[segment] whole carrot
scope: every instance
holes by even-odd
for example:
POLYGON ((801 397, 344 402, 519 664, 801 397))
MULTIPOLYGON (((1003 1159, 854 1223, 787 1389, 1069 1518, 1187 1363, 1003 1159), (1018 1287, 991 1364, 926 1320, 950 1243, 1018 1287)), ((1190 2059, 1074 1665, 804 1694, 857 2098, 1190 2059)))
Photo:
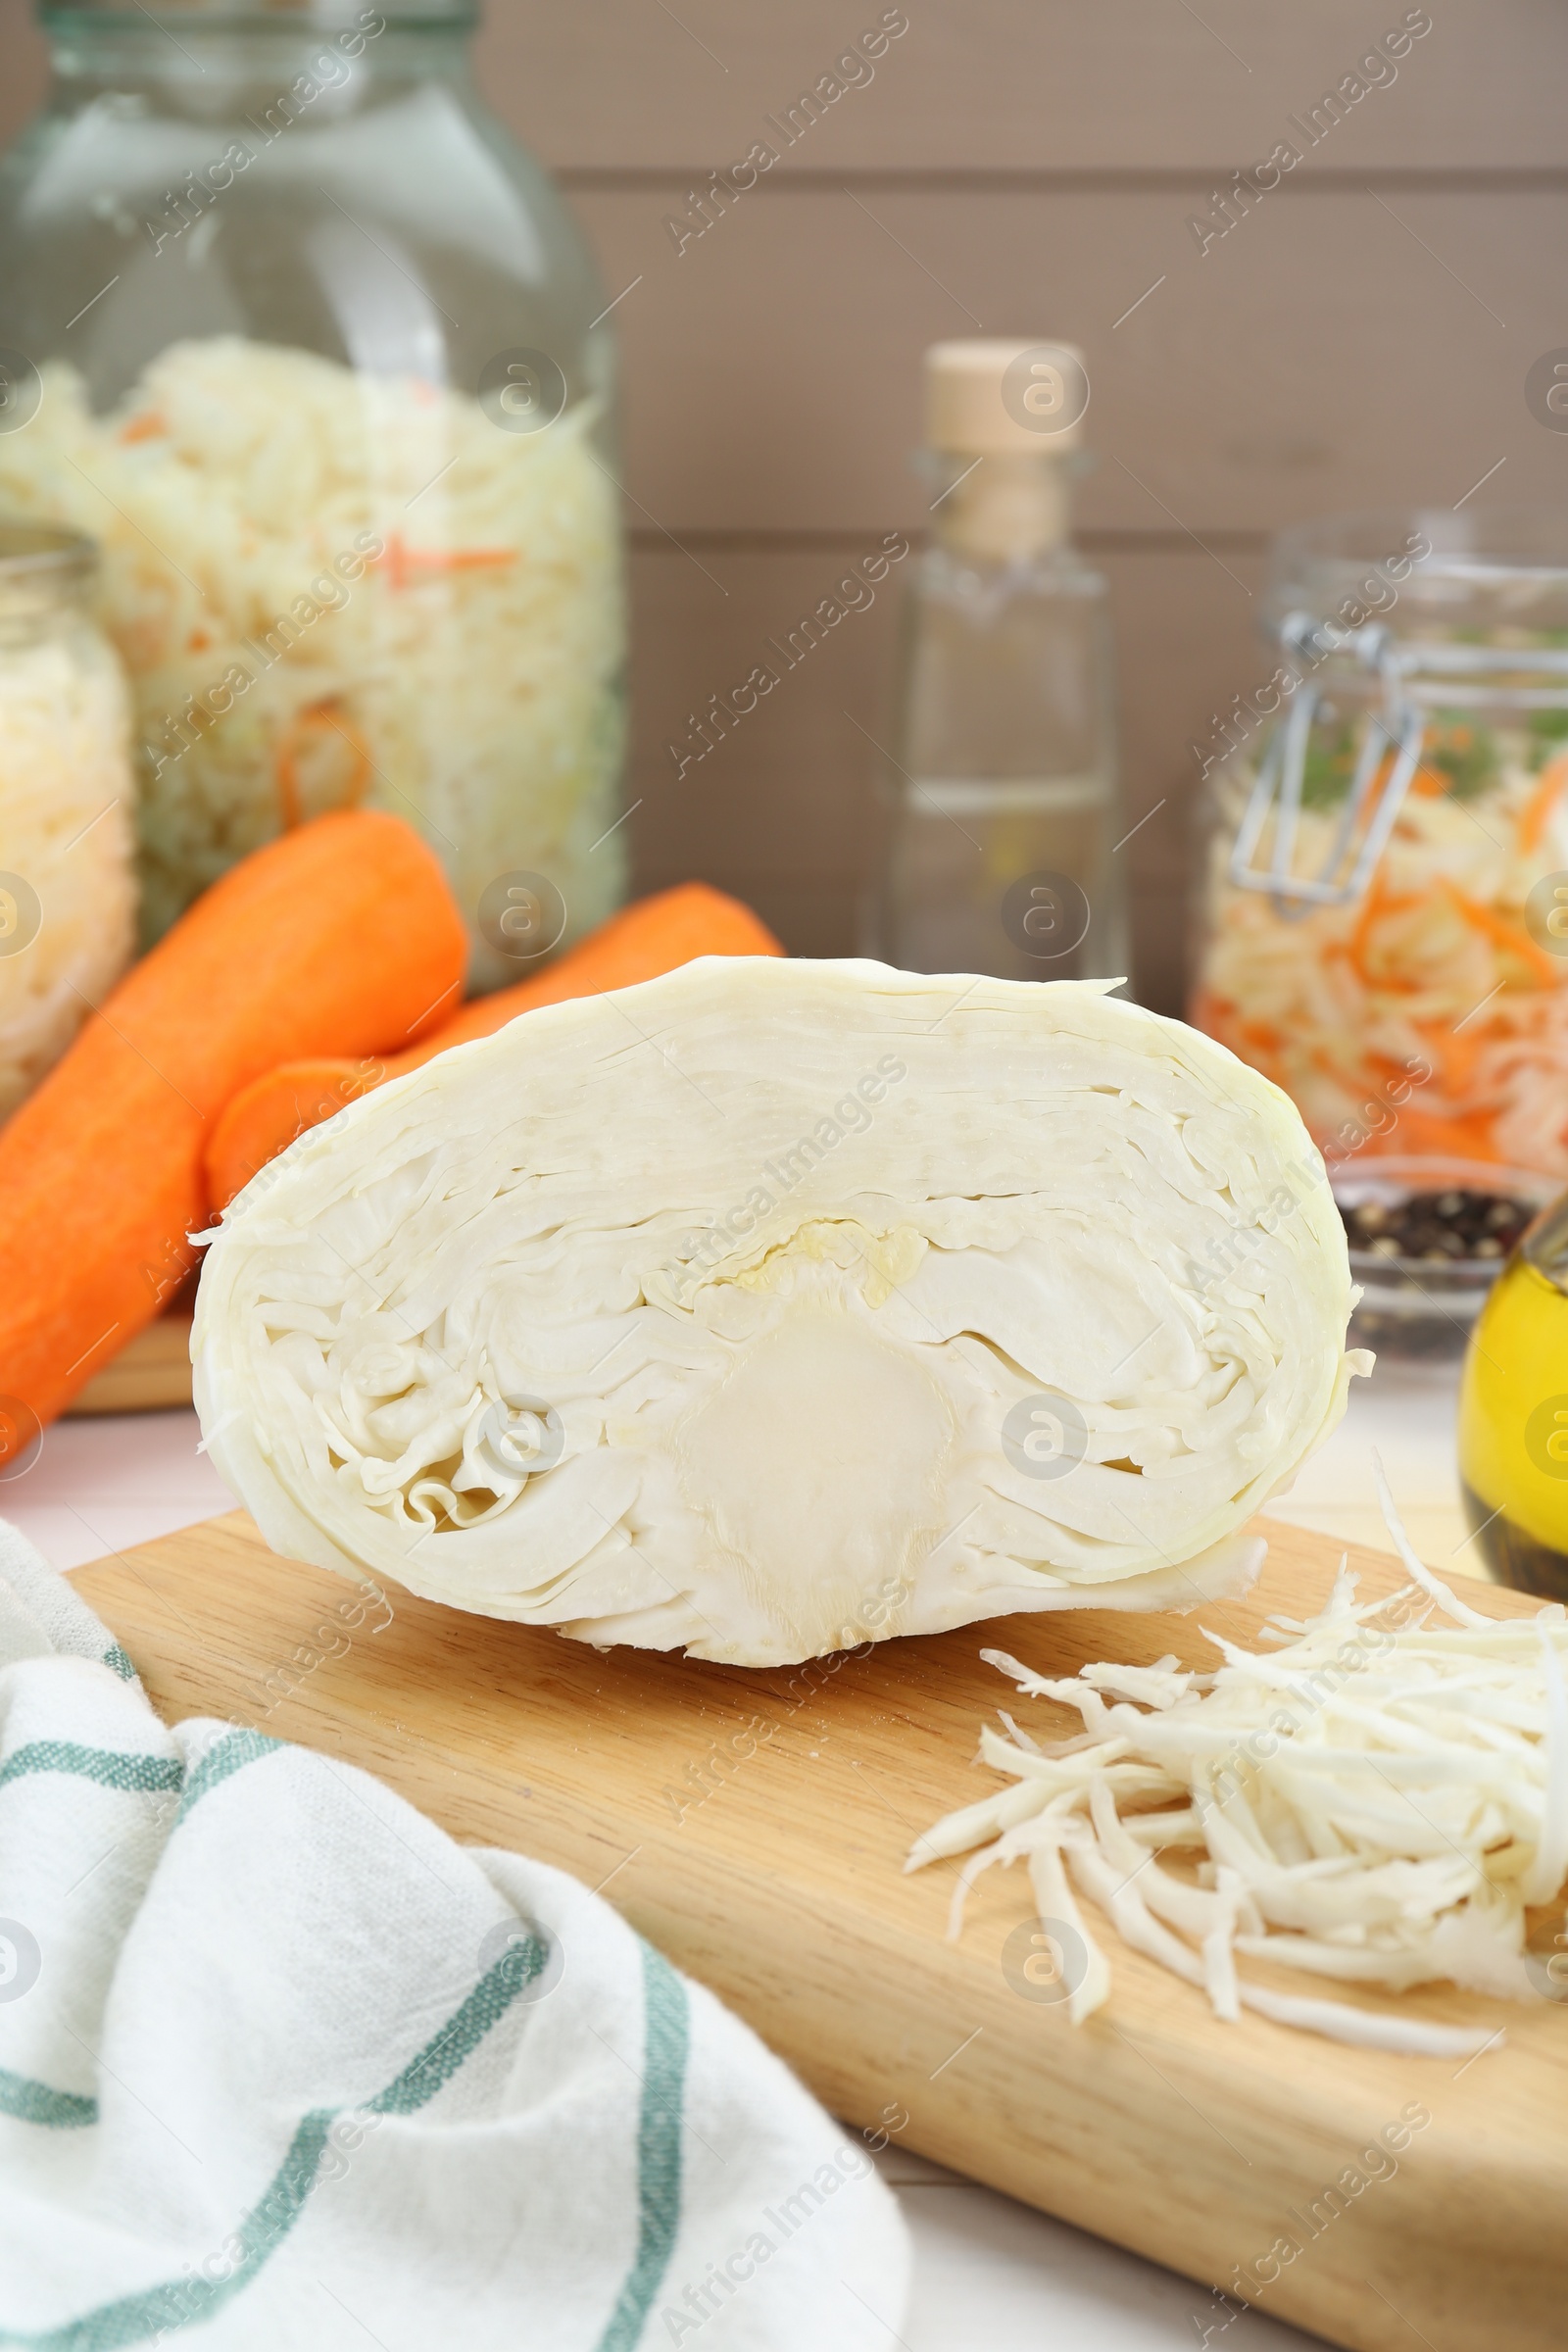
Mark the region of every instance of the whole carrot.
POLYGON ((383 1060, 303 1059, 280 1065, 236 1094, 214 1127, 205 1154, 209 1198, 215 1210, 223 1208, 260 1169, 297 1138, 356 1098, 453 1046, 490 1034, 534 1006, 604 993, 653 978, 702 956, 781 955, 782 947, 755 914, 741 903, 702 883, 688 883, 646 899, 612 917, 529 980, 473 1002, 414 1049, 383 1060))
POLYGON ((258 851, 216 883, 112 993, 58 1065, 0 1132, 0 1462, 19 1450, 160 1307, 195 1259, 186 1234, 207 1221, 203 1152, 212 1121, 240 1087, 281 1060, 314 1053, 368 1054, 404 1045, 447 1011, 461 985, 467 950, 465 927, 437 859, 400 818, 360 809, 328 815, 258 851))

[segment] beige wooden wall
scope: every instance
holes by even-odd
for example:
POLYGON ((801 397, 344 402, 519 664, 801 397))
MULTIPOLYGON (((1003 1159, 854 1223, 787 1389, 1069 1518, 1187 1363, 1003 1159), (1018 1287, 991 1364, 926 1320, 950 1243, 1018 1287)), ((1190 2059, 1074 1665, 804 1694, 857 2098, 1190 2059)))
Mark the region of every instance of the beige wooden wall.
MULTIPOLYGON (((1484 496, 1568 501, 1568 439, 1538 424, 1523 397, 1530 363, 1568 340, 1568 11, 1559 0, 1429 0, 1431 29, 1248 218, 1201 255, 1186 223, 1235 169, 1259 159, 1407 13, 1393 0, 903 0, 909 29, 716 226, 678 253, 663 223, 712 169, 738 158, 883 10, 867 0, 492 0, 478 64, 489 101, 560 174, 597 251, 623 334, 635 594, 634 839, 642 886, 699 873, 747 895, 799 953, 849 952, 871 845, 869 743, 887 727, 895 599, 847 619, 722 748, 677 783, 665 744, 889 528, 920 531, 925 496, 906 462, 917 434, 918 356, 930 339, 976 331, 1072 338, 1089 353, 1096 471, 1081 497, 1082 537, 1114 585, 1130 822, 1163 803, 1130 845, 1140 993, 1167 1008, 1180 999, 1183 843, 1201 742, 1231 697, 1269 674, 1254 618, 1269 532, 1321 512, 1396 501, 1450 509, 1493 467, 1484 496)), ((41 79, 41 49, 17 0, 0 0, 0 128, 26 112, 41 79)))

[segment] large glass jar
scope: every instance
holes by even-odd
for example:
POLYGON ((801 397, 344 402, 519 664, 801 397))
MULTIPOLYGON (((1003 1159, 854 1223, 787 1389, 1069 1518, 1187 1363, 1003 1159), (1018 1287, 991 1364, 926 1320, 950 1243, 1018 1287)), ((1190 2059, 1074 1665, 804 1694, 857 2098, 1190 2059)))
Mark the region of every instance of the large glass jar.
POLYGON ((588 252, 545 176, 478 105, 468 77, 469 0, 44 0, 55 74, 47 107, 0 165, 0 505, 91 531, 105 551, 98 611, 129 668, 136 700, 144 936, 154 939, 210 880, 264 840, 329 808, 366 801, 405 814, 442 856, 474 928, 477 984, 516 976, 516 946, 480 907, 514 901, 545 909, 538 949, 598 922, 621 897, 622 589, 613 428, 613 331, 588 252))
POLYGON ((59 530, 0 521, 0 1122, 4 1121, 54 1064, 131 958, 135 935, 128 699, 119 662, 85 610, 96 564, 92 543, 59 530))
POLYGON ((1269 605, 1276 640, 1273 671, 1219 723, 1206 753, 1206 813, 1192 1018, 1290 1092, 1331 1163, 1354 1153, 1439 1154, 1568 1178, 1568 514, 1500 508, 1351 516, 1295 531, 1279 542, 1269 605))

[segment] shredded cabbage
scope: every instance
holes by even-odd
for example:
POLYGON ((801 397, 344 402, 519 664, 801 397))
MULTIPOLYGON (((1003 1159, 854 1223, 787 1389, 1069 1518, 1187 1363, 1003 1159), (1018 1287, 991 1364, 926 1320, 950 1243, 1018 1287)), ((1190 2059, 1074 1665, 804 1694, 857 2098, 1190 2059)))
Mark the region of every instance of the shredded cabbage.
MULTIPOLYGON (((1266 895, 1237 889, 1227 875, 1228 855, 1256 770, 1240 760, 1218 780, 1204 905, 1207 929, 1193 1004, 1193 1019, 1288 1091, 1322 1147, 1447 1153, 1568 1177, 1568 1105, 1561 1075, 1568 1058, 1568 960, 1531 935, 1526 905, 1537 883, 1568 866, 1568 756, 1546 756, 1559 737, 1521 727, 1451 727, 1435 732, 1367 894, 1350 906, 1318 906, 1283 920, 1266 895)), ((1302 807, 1292 870, 1315 874, 1326 861, 1343 808, 1322 794, 1302 807)), ((1257 854, 1261 864, 1273 854, 1271 831, 1257 854)))
MULTIPOLYGON (((622 895, 622 835, 612 835, 621 750, 622 621, 616 488, 589 446, 600 404, 584 399, 535 435, 507 433, 472 400, 412 378, 372 377, 304 352, 224 336, 165 349, 115 412, 93 416, 81 378, 64 363, 44 367, 42 409, 25 429, 0 438, 0 502, 24 515, 71 523, 104 547, 99 612, 132 677, 140 737, 143 930, 153 939, 233 860, 302 818, 362 799, 412 818, 443 856, 469 920, 490 882, 518 869, 547 875, 565 899, 568 939, 606 917, 622 895)), ((484 985, 517 970, 481 945, 474 969, 484 985)))
POLYGON ((0 868, 21 878, 41 903, 37 933, 27 944, 13 948, 29 924, 30 906, 7 913, 0 937, 0 1120, 8 1117, 69 1047, 82 1022, 128 963, 135 942, 127 704, 122 680, 105 648, 75 632, 0 646, 0 868))
POLYGON ((1077 2024, 1107 1999, 1110 1972, 1071 1889, 1090 1897, 1128 1944, 1206 1992, 1217 2017, 1233 2021, 1243 2008, 1356 2045, 1437 2055, 1473 2055, 1504 2037, 1251 1984, 1236 1964, 1253 1959, 1393 1993, 1439 1981, 1520 2001, 1542 1996, 1526 1961, 1527 1909, 1551 1903, 1568 1878, 1568 1615, 1554 1602, 1531 1617, 1487 1619, 1422 1567, 1399 1527, 1379 1466, 1384 1511, 1413 1581, 1386 1600, 1360 1602, 1344 1559, 1325 1607, 1308 1620, 1270 1619, 1260 1652, 1205 1634, 1223 1661, 1213 1673, 1183 1672, 1172 1655, 1150 1667, 1087 1664, 1074 1681, 1042 1677, 999 1649, 980 1653, 1025 1691, 1077 1709, 1083 1734, 1038 1745, 1008 1721, 1008 1737, 982 1730, 980 1757, 1014 1787, 949 1815, 914 1842, 906 1869, 968 1852, 951 1906, 950 1933, 960 1933, 966 1893, 985 1867, 1024 1857, 1042 1919, 1082 1939, 1060 1974, 1070 2016, 1077 2024), (1198 1857, 1195 1869, 1167 1868, 1163 1855, 1198 1857))

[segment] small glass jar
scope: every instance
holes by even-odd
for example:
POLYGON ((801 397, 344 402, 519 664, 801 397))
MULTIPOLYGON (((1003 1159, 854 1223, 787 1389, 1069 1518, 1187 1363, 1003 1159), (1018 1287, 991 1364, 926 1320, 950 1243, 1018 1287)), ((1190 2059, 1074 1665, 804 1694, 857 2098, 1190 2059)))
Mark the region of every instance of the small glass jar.
POLYGON ((1272 674, 1237 706, 1208 747, 1192 1018, 1290 1093, 1331 1164, 1354 1153, 1433 1154, 1568 1179, 1568 514, 1501 508, 1432 514, 1394 512, 1336 519, 1287 534, 1278 544, 1269 603, 1277 655, 1272 674))
POLYGON ((1457 1361, 1521 1232, 1555 1196, 1557 1188, 1547 1177, 1493 1162, 1463 1162, 1433 1155, 1383 1152, 1346 1157, 1328 1165, 1334 1198, 1347 1227, 1351 1276, 1361 1293, 1350 1322, 1346 1345, 1373 1349, 1380 1361, 1387 1357, 1457 1361))
POLYGON ((1115 760, 1108 586, 1070 541, 1070 484, 1085 466, 1078 434, 1089 392, 1081 356, 1072 347, 970 339, 935 345, 926 354, 927 447, 920 465, 930 486, 931 540, 906 591, 894 747, 884 776, 886 851, 868 945, 902 969, 1037 979, 1128 976, 1124 875, 1113 855, 1122 831, 1115 760))
POLYGON ((6 1119, 63 1055, 83 1022, 125 968, 134 950, 135 926, 129 701, 119 662, 87 612, 97 558, 92 543, 64 531, 0 520, 0 1122, 6 1119))
POLYGON ((1459 1459, 1462 1497, 1477 1547, 1496 1581, 1551 1599, 1568 1602, 1568 1198, 1548 1208, 1525 1234, 1481 1314, 1466 1356, 1460 1396, 1459 1459))
POLYGON ((47 107, 0 163, 0 501, 94 534, 105 551, 98 611, 126 663, 135 693, 144 938, 152 940, 235 858, 317 813, 366 801, 409 817, 441 856, 475 933, 475 983, 516 978, 515 949, 479 910, 520 889, 553 913, 545 948, 598 923, 622 897, 624 835, 615 831, 622 748, 622 561, 613 421, 613 325, 585 245, 546 177, 478 103, 468 76, 469 0, 43 0, 55 73, 47 107))

